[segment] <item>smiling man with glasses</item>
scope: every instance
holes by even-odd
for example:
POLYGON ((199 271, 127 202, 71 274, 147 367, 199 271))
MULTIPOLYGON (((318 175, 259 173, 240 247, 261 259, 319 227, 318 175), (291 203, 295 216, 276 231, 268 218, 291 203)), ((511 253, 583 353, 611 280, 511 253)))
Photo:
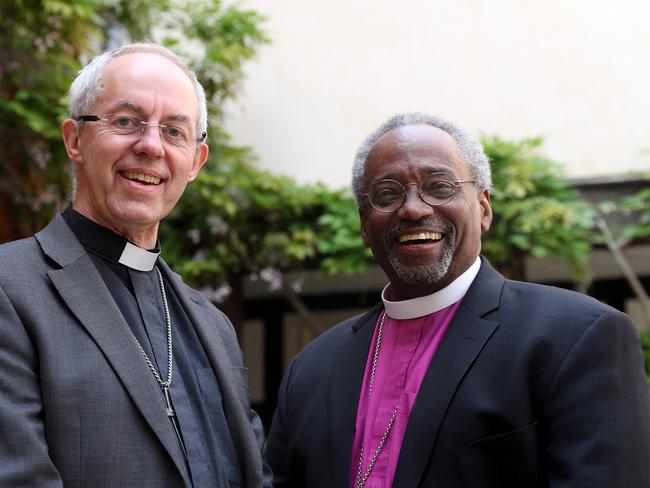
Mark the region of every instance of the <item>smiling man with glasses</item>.
POLYGON ((265 455, 274 473, 275 487, 434 488, 650 487, 650 405, 639 338, 628 316, 579 293, 504 279, 480 254, 481 236, 492 223, 490 165, 477 138, 444 119, 411 112, 391 118, 365 140, 354 159, 352 187, 358 203, 362 238, 389 279, 376 308, 333 327, 298 354, 285 372, 265 455))
POLYGON ((258 488, 271 482, 264 474, 261 450, 263 433, 261 422, 250 406, 246 374, 234 330, 228 319, 198 292, 190 288, 163 262, 158 234, 159 222, 171 211, 208 158, 205 91, 183 61, 166 48, 153 44, 131 44, 98 56, 78 74, 70 89, 70 118, 62 122, 63 141, 75 169, 72 204, 33 237, 0 246, 0 487, 13 487, 224 487, 242 486, 258 488))

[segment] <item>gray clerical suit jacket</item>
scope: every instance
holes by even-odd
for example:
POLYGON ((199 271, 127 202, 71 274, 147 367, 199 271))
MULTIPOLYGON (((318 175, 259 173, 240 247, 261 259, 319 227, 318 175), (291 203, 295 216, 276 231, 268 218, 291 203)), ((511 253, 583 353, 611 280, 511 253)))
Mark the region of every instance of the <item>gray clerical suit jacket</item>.
MULTIPOLYGON (((93 263, 60 215, 34 237, 0 246, 0 487, 11 487, 176 487, 189 486, 189 476, 175 432, 165 412, 163 394, 147 366, 128 326, 93 263)), ((236 452, 225 456, 242 469, 224 470, 243 473, 245 479, 231 479, 231 486, 263 487, 263 464, 261 458, 262 428, 258 417, 250 408, 246 376, 234 331, 227 318, 198 293, 187 286, 162 262, 161 271, 178 296, 201 340, 219 383, 224 412, 236 452)))

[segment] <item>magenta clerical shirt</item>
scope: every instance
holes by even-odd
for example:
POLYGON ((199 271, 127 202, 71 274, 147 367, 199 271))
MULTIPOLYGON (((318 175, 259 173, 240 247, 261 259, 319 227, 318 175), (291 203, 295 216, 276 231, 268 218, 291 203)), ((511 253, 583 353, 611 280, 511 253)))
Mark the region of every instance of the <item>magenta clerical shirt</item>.
POLYGON ((398 410, 390 432, 365 484, 366 488, 391 488, 410 413, 429 365, 463 297, 481 266, 478 259, 467 271, 446 288, 429 296, 397 302, 390 302, 384 298, 386 313, 372 391, 369 397, 372 366, 380 323, 384 312, 380 313, 371 343, 365 370, 356 417, 351 476, 351 486, 355 488, 361 450, 363 444, 363 474, 367 470, 371 459, 387 429, 396 406, 398 410))

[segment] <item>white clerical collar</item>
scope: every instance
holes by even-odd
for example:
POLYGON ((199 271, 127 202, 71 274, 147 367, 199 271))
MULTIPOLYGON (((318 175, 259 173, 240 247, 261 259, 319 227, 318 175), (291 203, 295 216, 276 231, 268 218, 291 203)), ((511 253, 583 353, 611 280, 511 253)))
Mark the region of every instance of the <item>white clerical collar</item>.
POLYGON ((117 234, 111 230, 100 225, 72 208, 68 207, 62 212, 63 217, 83 246, 89 251, 113 263, 118 263, 139 271, 152 271, 160 252, 160 242, 156 241, 156 247, 148 251, 140 248, 129 242, 122 236, 117 234))
POLYGON ((434 313, 443 309, 455 303, 464 296, 478 273, 481 263, 478 257, 475 262, 462 274, 446 287, 432 294, 411 299, 399 301, 389 301, 386 297, 386 292, 391 283, 387 284, 382 293, 382 298, 387 315, 392 318, 402 320, 420 317, 434 313))
POLYGON ((140 271, 152 271, 160 252, 151 252, 136 246, 127 241, 121 254, 118 260, 118 262, 130 268, 140 271))

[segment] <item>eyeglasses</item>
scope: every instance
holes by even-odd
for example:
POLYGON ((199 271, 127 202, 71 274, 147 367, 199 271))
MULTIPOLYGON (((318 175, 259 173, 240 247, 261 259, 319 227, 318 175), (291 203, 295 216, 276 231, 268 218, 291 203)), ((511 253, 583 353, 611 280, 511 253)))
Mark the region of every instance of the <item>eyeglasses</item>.
MULTIPOLYGON (((452 200, 461 184, 466 183, 476 183, 476 180, 468 180, 460 181, 456 180, 449 174, 442 172, 434 172, 426 175, 419 184, 418 193, 422 200, 426 203, 432 206, 438 206, 443 205, 452 200)), ((389 179, 384 179, 374 182, 369 192, 361 195, 366 197, 373 208, 381 212, 392 212, 400 208, 405 201, 407 193, 406 186, 417 185, 419 183, 409 183, 405 185, 395 180, 389 179)))
POLYGON ((193 138, 193 132, 188 124, 178 123, 166 123, 148 122, 132 115, 116 113, 117 114, 93 115, 81 115, 75 118, 76 121, 93 122, 99 122, 105 126, 111 133, 124 136, 135 135, 141 136, 148 126, 157 127, 162 139, 171 145, 190 149, 196 144, 201 144, 205 139, 208 133, 202 132, 201 136, 197 138, 193 138))

